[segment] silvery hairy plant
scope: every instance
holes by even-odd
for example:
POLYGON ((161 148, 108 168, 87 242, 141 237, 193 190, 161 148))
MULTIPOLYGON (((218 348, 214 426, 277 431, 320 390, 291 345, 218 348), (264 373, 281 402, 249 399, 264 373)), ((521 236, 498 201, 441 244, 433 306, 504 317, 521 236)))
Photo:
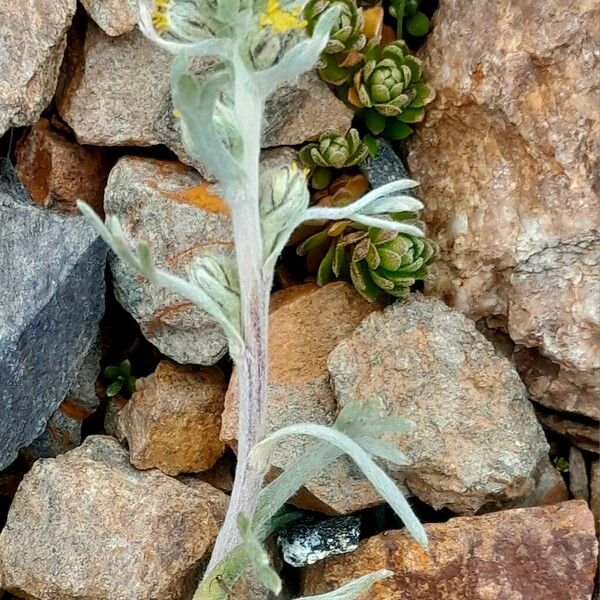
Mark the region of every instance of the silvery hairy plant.
MULTIPOLYGON (((406 465, 406 457, 380 436, 389 432, 408 431, 408 423, 398 418, 382 417, 382 407, 375 401, 343 408, 332 428, 308 423, 285 427, 263 438, 267 407, 267 345, 268 305, 275 263, 291 232, 306 220, 350 219, 363 224, 422 236, 416 226, 388 219, 387 213, 420 210, 423 204, 403 192, 417 185, 411 180, 396 181, 370 192, 351 205, 340 208, 310 207, 306 173, 294 164, 263 170, 259 164, 265 102, 275 89, 314 67, 340 12, 335 4, 323 13, 308 38, 302 16, 303 2, 268 0, 156 0, 153 13, 142 4, 140 28, 149 39, 174 55, 171 72, 174 113, 179 120, 185 151, 212 171, 231 210, 236 259, 219 253, 200 257, 190 263, 188 279, 177 277, 154 266, 150 247, 142 241, 130 246, 117 219, 109 215, 104 224, 84 202, 78 205, 119 258, 158 286, 164 286, 191 300, 214 318, 224 329, 238 378, 239 414, 236 474, 228 511, 195 600, 223 600, 232 596, 235 583, 251 569, 265 586, 277 594, 282 589, 279 577, 272 568, 263 542, 275 529, 295 516, 280 510, 307 480, 342 455, 349 455, 422 545, 427 545, 426 533, 397 487, 372 457, 406 465), (292 435, 308 436, 316 440, 312 450, 263 488, 273 449, 282 438, 292 435), (219 67, 200 79, 193 72, 193 60, 201 56, 217 59, 219 67)), ((391 572, 380 570, 318 598, 347 600, 359 596, 391 572)))

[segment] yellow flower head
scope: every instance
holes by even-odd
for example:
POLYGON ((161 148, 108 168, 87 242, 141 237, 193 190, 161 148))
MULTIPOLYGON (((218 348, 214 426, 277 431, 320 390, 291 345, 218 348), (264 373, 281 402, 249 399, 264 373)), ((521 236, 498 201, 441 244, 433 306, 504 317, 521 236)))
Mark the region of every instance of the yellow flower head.
POLYGON ((308 22, 300 17, 302 8, 298 7, 288 11, 281 8, 278 0, 268 0, 267 10, 259 17, 259 23, 261 27, 271 26, 276 33, 284 33, 293 29, 304 29, 308 22))
POLYGON ((169 21, 167 11, 171 0, 154 0, 154 5, 155 9, 152 14, 152 21, 154 26, 157 31, 165 31, 169 29, 169 21))

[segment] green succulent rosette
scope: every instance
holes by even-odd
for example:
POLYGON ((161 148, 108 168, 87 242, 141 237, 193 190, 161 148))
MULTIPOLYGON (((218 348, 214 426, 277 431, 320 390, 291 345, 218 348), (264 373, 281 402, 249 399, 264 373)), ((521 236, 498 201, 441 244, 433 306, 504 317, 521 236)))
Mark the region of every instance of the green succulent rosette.
MULTIPOLYGON (((317 266, 317 285, 323 285, 335 278, 350 281, 361 295, 369 301, 374 301, 382 294, 398 297, 405 295, 416 281, 425 279, 429 273, 429 267, 435 259, 438 252, 437 245, 431 239, 372 227, 366 227, 348 220, 330 223, 322 230, 310 236, 297 247, 297 254, 307 257, 307 264, 317 266)), ((416 223, 415 213, 398 213, 390 216, 395 220, 416 223)))
POLYGON ((387 128, 392 139, 402 139, 412 132, 411 124, 419 122, 424 118, 425 106, 434 99, 435 93, 431 86, 421 81, 422 73, 422 65, 419 59, 410 54, 408 47, 403 40, 398 40, 385 46, 371 45, 366 52, 364 65, 354 74, 352 86, 348 92, 348 101, 358 108, 366 110, 364 116, 371 131, 377 135, 383 132, 387 128))
POLYGON ((361 139, 357 129, 350 129, 346 135, 341 134, 336 131, 331 131, 323 133, 319 138, 318 143, 311 143, 303 147, 299 154, 301 160, 304 166, 311 168, 318 167, 331 167, 336 169, 340 169, 356 165, 363 161, 366 157, 368 153, 368 149, 365 143, 361 139))

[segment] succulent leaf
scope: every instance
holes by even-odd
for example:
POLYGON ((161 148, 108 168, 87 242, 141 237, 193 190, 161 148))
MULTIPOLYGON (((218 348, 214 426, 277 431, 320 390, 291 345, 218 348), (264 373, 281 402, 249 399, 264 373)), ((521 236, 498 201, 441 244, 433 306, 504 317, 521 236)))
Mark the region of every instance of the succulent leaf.
POLYGON ((321 167, 332 167, 336 169, 340 169, 358 164, 364 160, 369 153, 368 148, 361 140, 357 129, 350 129, 347 134, 343 135, 335 131, 323 133, 320 137, 318 143, 312 143, 302 148, 299 155, 301 160, 305 166, 310 168, 321 167))

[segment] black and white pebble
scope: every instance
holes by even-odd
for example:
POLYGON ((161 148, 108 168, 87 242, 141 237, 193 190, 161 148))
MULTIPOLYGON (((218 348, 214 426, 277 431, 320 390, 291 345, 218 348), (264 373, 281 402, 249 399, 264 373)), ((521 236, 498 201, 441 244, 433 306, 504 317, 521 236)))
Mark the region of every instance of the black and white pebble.
POLYGON ((358 545, 360 532, 360 519, 352 516, 341 516, 323 520, 319 520, 309 517, 288 525, 280 530, 277 537, 285 562, 295 567, 301 567, 312 564, 331 555, 347 553, 356 549, 358 545))

